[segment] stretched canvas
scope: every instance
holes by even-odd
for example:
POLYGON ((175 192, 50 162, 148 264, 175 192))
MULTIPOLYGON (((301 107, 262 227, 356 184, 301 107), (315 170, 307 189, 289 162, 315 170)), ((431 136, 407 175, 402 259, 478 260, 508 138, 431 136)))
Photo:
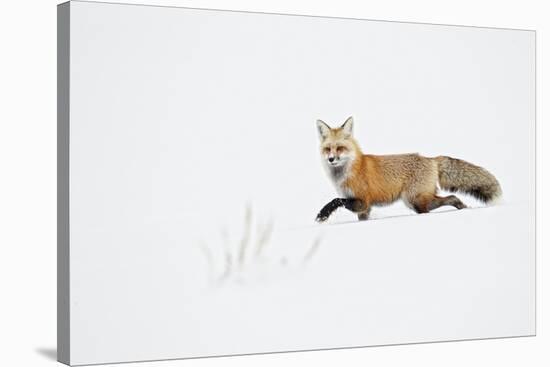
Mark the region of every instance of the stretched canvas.
POLYGON ((533 31, 91 2, 74 0, 58 6, 58 354, 61 362, 76 365, 520 336, 535 335, 535 35, 533 31))

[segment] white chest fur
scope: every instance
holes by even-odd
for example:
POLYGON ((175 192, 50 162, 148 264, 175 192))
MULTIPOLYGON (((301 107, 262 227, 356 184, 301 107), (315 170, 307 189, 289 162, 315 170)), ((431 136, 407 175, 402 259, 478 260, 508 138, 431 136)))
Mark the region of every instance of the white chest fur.
POLYGON ((355 196, 352 190, 346 186, 346 182, 348 177, 349 171, 349 165, 339 166, 333 167, 335 166, 325 165, 328 174, 336 189, 338 193, 341 197, 350 198, 355 196))

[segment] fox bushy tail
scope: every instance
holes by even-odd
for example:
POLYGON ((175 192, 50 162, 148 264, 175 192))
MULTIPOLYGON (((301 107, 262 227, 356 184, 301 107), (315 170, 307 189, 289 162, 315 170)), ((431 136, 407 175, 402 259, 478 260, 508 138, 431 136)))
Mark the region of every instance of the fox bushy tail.
POLYGON ((435 158, 438 164, 439 185, 442 189, 454 192, 460 192, 468 194, 485 203, 489 203, 493 202, 500 197, 502 193, 500 185, 496 178, 489 172, 483 168, 462 160, 444 156, 440 156, 435 158))

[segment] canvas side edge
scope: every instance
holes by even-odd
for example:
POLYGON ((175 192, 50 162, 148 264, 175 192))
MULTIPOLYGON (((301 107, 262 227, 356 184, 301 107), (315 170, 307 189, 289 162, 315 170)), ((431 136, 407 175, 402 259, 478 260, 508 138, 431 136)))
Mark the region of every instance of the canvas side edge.
POLYGON ((69 230, 69 137, 70 93, 70 2, 65 2, 57 6, 57 361, 66 364, 70 364, 70 259, 69 230))

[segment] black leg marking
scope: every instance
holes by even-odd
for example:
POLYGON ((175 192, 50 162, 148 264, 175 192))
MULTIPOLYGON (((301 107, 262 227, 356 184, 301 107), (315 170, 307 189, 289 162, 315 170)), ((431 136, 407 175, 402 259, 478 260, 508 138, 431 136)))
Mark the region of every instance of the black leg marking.
POLYGON ((345 208, 355 213, 357 213, 362 212, 367 210, 367 207, 362 200, 354 198, 350 198, 346 199, 343 199, 345 208))
POLYGON ((334 199, 328 203, 321 209, 316 218, 316 221, 321 222, 322 222, 328 219, 329 217, 335 210, 344 205, 343 199, 337 198, 335 199, 334 199))
POLYGON ((331 201, 323 207, 316 217, 316 221, 321 222, 327 220, 332 213, 338 208, 343 206, 347 209, 351 211, 356 213, 366 211, 367 207, 364 204, 362 200, 353 198, 336 198, 331 201))

